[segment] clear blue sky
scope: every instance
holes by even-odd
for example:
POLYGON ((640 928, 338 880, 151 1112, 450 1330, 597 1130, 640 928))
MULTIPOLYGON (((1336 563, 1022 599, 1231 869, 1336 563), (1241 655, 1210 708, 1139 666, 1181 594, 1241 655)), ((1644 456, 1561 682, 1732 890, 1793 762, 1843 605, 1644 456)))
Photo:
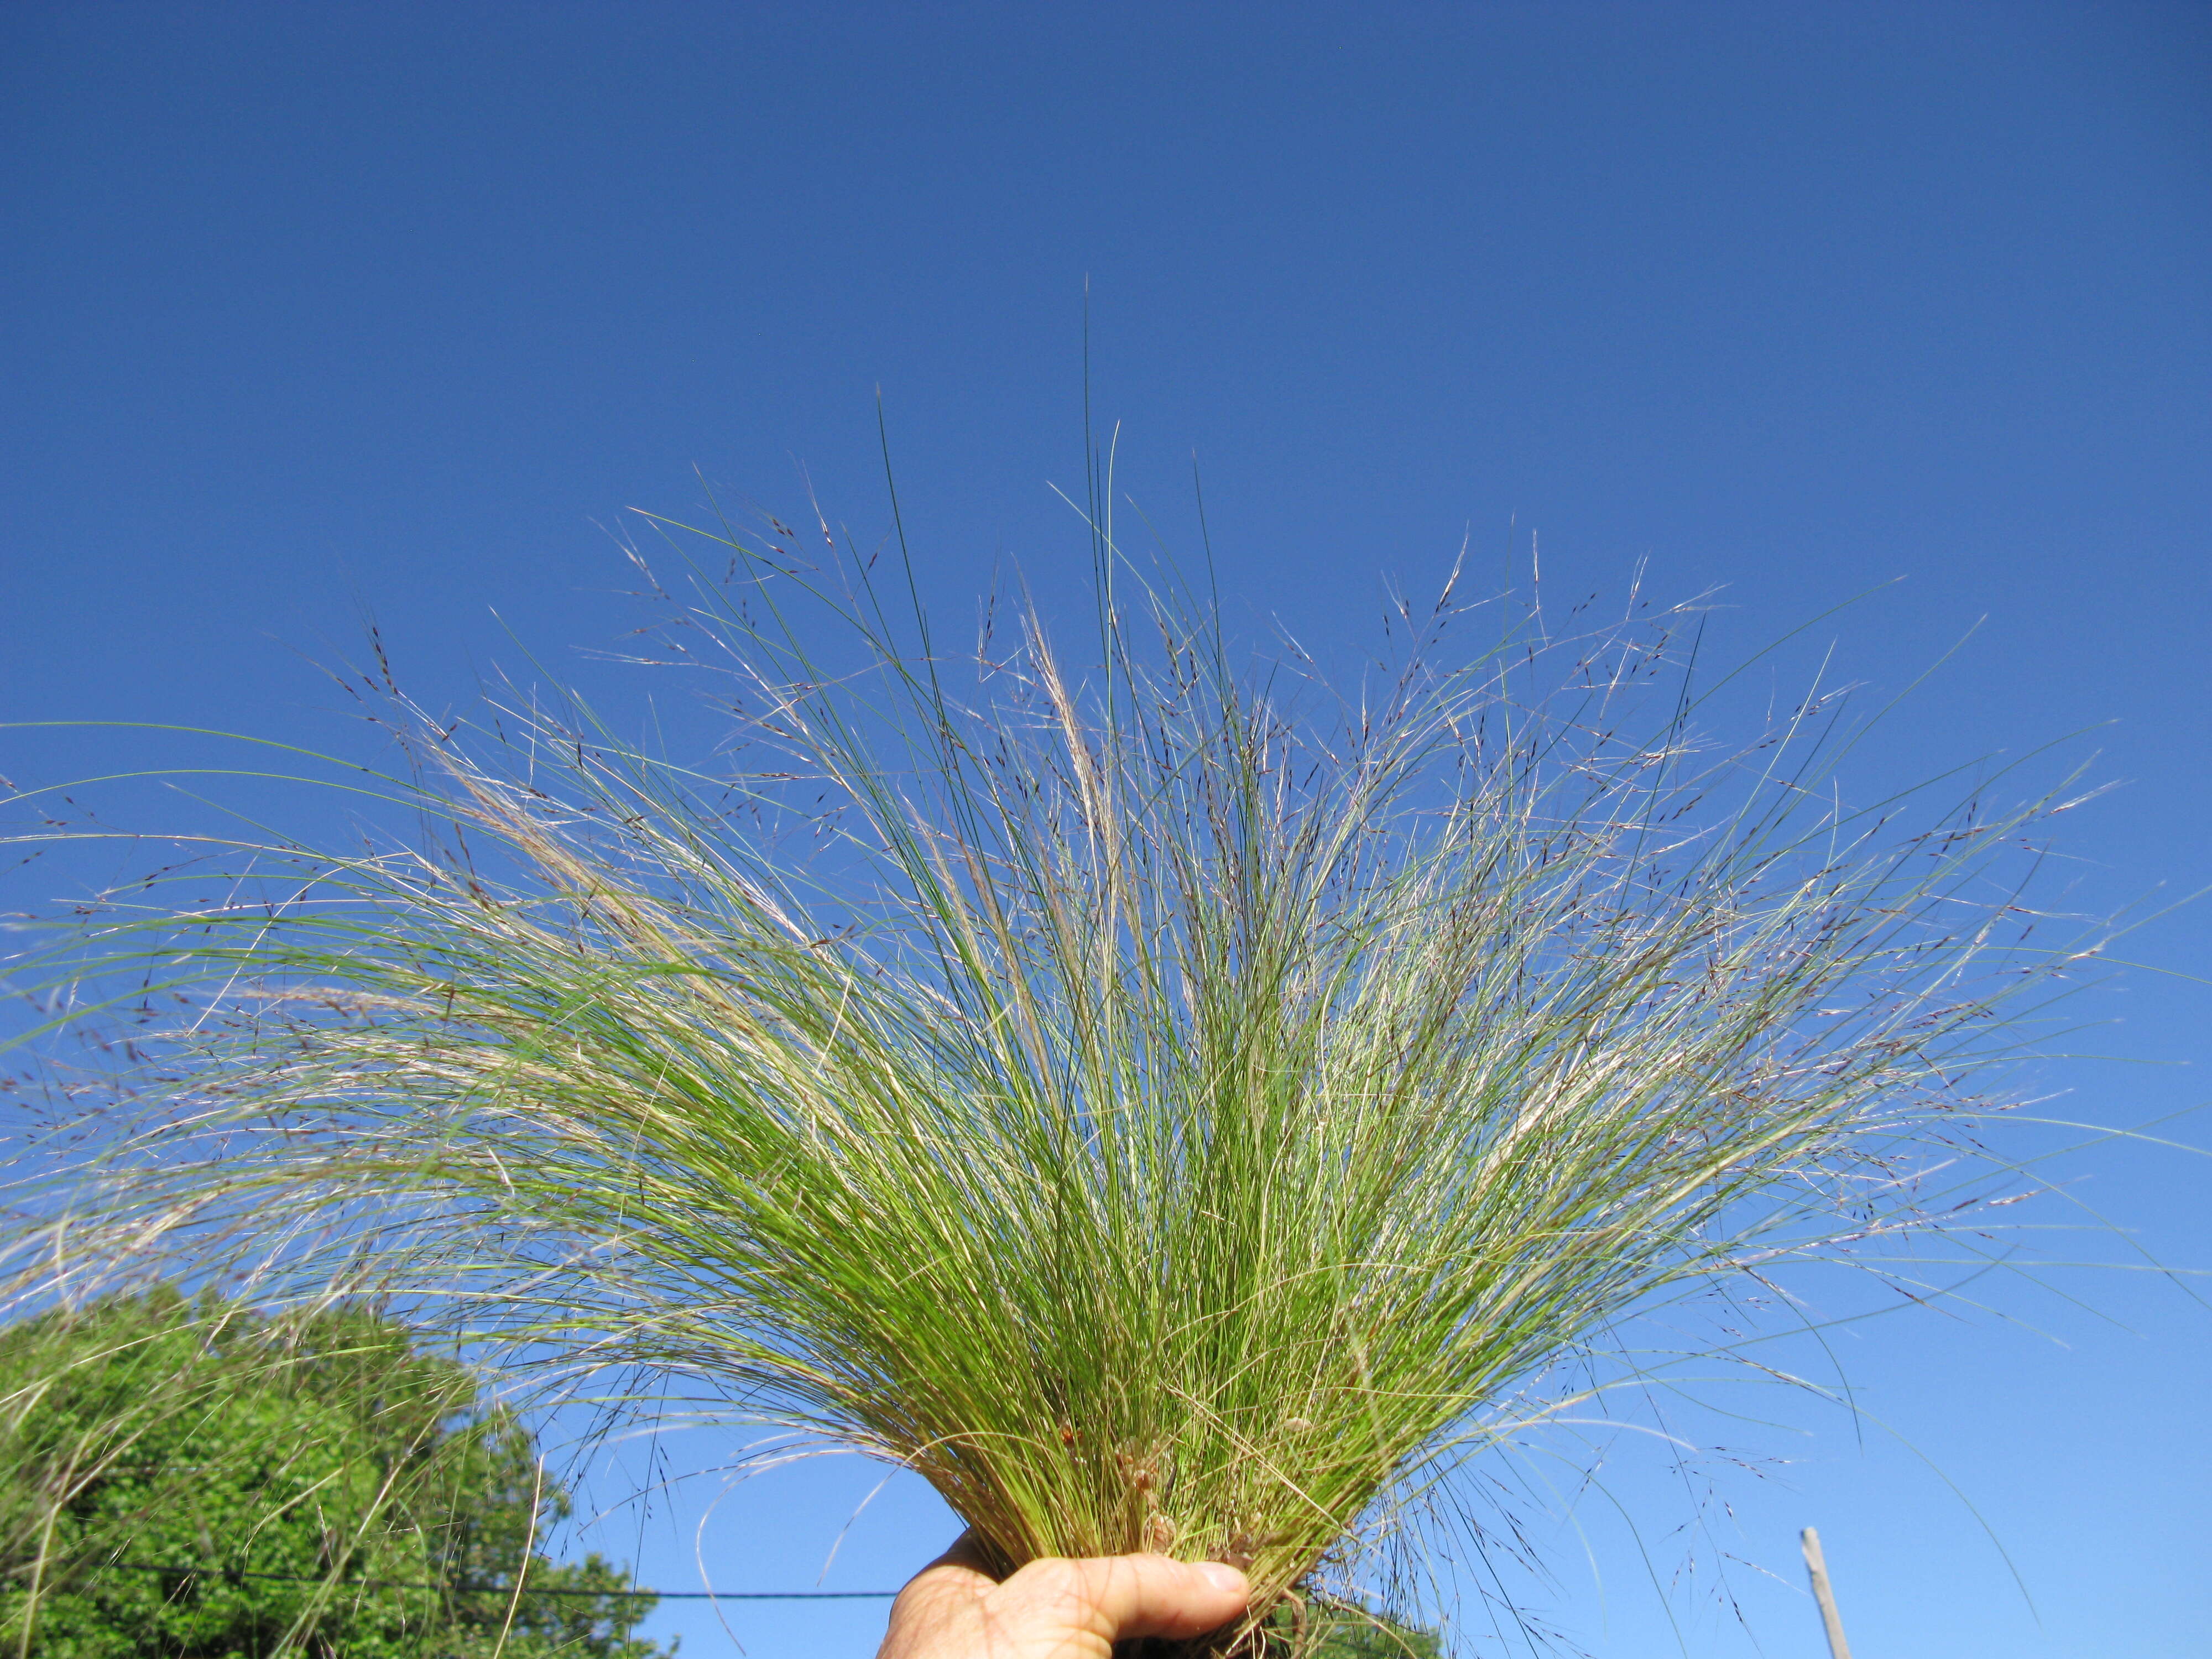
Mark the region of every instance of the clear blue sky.
MULTIPOLYGON (((0 719, 170 720, 337 747, 358 741, 307 657, 352 647, 365 602, 414 684, 435 702, 526 647, 621 696, 623 679, 568 653, 613 641, 626 578, 600 528, 633 504, 688 512, 695 465, 731 497, 802 512, 805 478, 864 541, 886 527, 872 399, 880 385, 927 592, 957 617, 1002 557, 1070 592, 1085 544, 1048 484, 1079 480, 1081 293, 1091 282, 1096 407, 1124 423, 1122 478, 1186 550, 1194 449, 1233 613, 1350 652, 1389 577, 1433 580, 1466 536, 1496 571, 1537 531, 1548 582, 1616 592, 1638 560, 1670 597, 1724 584, 1729 640, 1747 647, 1877 582, 1905 580, 1821 627, 1848 672, 1889 692, 1983 626, 1895 721, 1891 760, 1914 771, 2087 728, 2119 792, 2066 823, 2076 903, 2100 910, 2212 881, 2212 12, 2201 4, 984 6, 11 4, 0 6, 0 719)), ((1793 1461, 1726 1484, 1730 1586, 1763 1646, 1710 1604, 1711 1555, 1669 1603, 1601 1498, 1536 1533, 1555 1551, 1550 1615, 1607 1659, 1817 1653, 1793 1532, 1820 1524, 1861 1655, 2026 1659, 2212 1653, 2212 1317, 2166 1285, 2108 1272, 2060 1279, 2112 1321, 2021 1286, 2000 1299, 2037 1327, 1914 1314, 1875 1322, 1843 1346, 1878 1430, 1773 1398, 1786 1427, 1732 1426, 1730 1441, 1793 1461)), ((873 1477, 851 1463, 781 1473, 708 1505, 690 1486, 609 1547, 666 1588, 696 1586, 691 1528, 723 1588, 802 1588, 873 1477)), ((2052 1066, 2066 1113, 2133 1123, 2203 1100, 2207 987, 2135 972, 2098 998, 2081 1048, 2161 1064, 2052 1066)), ((2083 1192, 2167 1262, 2212 1267, 2203 1160, 2106 1147, 2069 1164, 2083 1192)), ((948 1534, 928 1495, 896 1483, 857 1522, 829 1583, 891 1584, 948 1534)), ((0 733, 0 773, 25 784, 174 757, 146 735, 0 733)), ((732 1609, 752 1655, 868 1655, 879 1608, 732 1609)), ((1627 1453, 1614 1482, 1662 1579, 1678 1563, 1684 1492, 1627 1453)), ((2202 907, 2145 929, 2129 954, 2212 976, 2202 907)), ((671 1607, 654 1620, 696 1659, 737 1651, 707 1613, 671 1607)))

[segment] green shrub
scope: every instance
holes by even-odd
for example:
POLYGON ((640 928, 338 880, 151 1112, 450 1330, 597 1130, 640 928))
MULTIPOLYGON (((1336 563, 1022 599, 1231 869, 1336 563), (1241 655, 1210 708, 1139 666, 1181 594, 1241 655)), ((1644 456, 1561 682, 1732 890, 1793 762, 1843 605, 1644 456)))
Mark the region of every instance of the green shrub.
POLYGON ((342 1307, 271 1322, 239 1307, 160 1291, 27 1321, 0 1334, 0 1651, 82 1659, 162 1654, 182 1659, 322 1654, 362 1659, 489 1655, 515 1609, 504 1651, 518 1658, 649 1659, 658 1650, 628 1635, 653 1603, 612 1595, 629 1581, 597 1557, 560 1567, 530 1546, 567 1509, 563 1492, 542 1480, 533 1438, 507 1413, 480 1409, 465 1371, 413 1350, 404 1331, 366 1311, 342 1307), (530 1587, 581 1594, 514 1595, 514 1576, 526 1558, 530 1587))

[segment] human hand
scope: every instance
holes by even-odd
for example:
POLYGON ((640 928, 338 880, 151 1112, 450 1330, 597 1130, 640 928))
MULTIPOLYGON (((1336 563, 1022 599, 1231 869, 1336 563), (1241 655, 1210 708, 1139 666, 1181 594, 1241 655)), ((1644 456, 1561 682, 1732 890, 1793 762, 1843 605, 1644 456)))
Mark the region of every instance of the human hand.
POLYGON ((906 1585, 895 1602, 878 1659, 1109 1659, 1115 1641, 1140 1637, 1190 1638, 1217 1628, 1246 1611, 1249 1587, 1243 1573, 1219 1563, 1188 1564, 1152 1553, 1079 1559, 1044 1559, 1029 1563, 1000 1583, 982 1570, 981 1553, 964 1536, 906 1585))

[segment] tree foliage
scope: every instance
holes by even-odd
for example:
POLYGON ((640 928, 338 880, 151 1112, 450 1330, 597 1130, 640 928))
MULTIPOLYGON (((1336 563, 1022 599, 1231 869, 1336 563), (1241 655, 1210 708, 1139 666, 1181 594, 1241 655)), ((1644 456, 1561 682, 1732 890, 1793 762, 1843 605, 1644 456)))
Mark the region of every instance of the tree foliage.
POLYGON ((538 1548, 569 1500, 542 1471, 533 1437, 510 1413, 483 1406, 462 1365, 416 1351, 404 1330, 368 1308, 333 1304, 303 1316, 264 1316, 236 1304, 161 1290, 25 1321, 0 1334, 0 1652, 72 1659, 160 1655, 177 1659, 341 1654, 347 1659, 471 1659, 478 1655, 648 1659, 660 1650, 629 1633, 654 1603, 626 1595, 629 1576, 596 1556, 557 1566, 538 1548))
POLYGON ((1440 1659, 1444 1647, 1437 1632, 1409 1628, 1388 1620, 1343 1615, 1327 1620, 1318 1632, 1319 1641, 1312 1659, 1440 1659))

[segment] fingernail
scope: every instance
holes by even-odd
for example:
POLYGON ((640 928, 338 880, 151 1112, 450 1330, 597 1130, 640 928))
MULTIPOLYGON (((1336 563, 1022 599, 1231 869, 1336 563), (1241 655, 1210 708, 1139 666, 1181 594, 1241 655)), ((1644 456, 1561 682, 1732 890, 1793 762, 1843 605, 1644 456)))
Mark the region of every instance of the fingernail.
POLYGON ((1198 1570, 1215 1589, 1241 1595, 1247 1593, 1249 1585, 1246 1576, 1237 1569, 1224 1563, 1206 1562, 1197 1564, 1198 1570))

